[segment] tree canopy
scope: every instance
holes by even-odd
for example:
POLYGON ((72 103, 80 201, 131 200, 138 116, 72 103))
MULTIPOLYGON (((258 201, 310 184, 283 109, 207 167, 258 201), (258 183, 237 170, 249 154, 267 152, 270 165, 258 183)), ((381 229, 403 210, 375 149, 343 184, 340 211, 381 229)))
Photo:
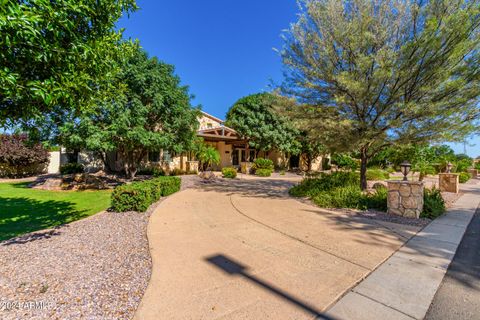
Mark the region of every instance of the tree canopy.
POLYGON ((267 151, 272 149, 276 149, 283 152, 297 154, 300 152, 300 143, 296 139, 299 133, 297 129, 290 123, 288 118, 276 112, 276 108, 284 102, 280 100, 285 98, 269 93, 260 93, 244 97, 238 100, 230 109, 227 114, 226 124, 236 130, 241 136, 249 140, 249 146, 259 151, 267 151))
POLYGON ((129 42, 121 42, 121 31, 115 30, 115 24, 122 14, 131 12, 136 9, 135 0, 105 0, 99 1, 81 0, 77 1, 23 0, 3 0, 0 9, 0 126, 17 125, 19 120, 26 122, 52 112, 60 114, 67 110, 77 110, 98 104, 98 101, 116 95, 116 89, 112 81, 121 66, 121 57, 128 54, 132 47, 129 42))
POLYGON ((159 61, 156 57, 149 58, 145 52, 139 48, 123 67, 117 83, 126 85, 123 94, 91 110, 86 110, 79 116, 64 124, 60 129, 60 140, 64 145, 76 148, 84 148, 103 153, 115 150, 121 153, 125 164, 125 171, 130 176, 134 176, 140 162, 146 155, 149 150, 156 151, 161 149, 175 153, 180 153, 191 149, 196 137, 198 109, 192 108, 187 87, 181 86, 179 77, 175 75, 173 66, 159 61))
POLYGON ((281 54, 285 68, 286 77, 282 89, 284 94, 296 97, 303 106, 296 109, 295 116, 308 124, 307 128, 331 149, 359 152, 361 157, 361 187, 366 188, 366 166, 369 159, 387 146, 394 144, 439 141, 462 141, 474 128, 479 116, 480 75, 479 60, 480 56, 479 37, 480 14, 479 1, 427 1, 423 2, 398 0, 386 1, 354 0, 303 0, 301 4, 302 15, 285 36, 285 44, 281 54))

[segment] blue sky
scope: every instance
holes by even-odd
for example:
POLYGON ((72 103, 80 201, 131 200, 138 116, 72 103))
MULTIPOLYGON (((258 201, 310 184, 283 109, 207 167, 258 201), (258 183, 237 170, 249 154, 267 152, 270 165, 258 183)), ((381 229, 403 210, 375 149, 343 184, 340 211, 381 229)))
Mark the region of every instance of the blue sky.
MULTIPOLYGON (((190 86, 190 92, 197 97, 192 101, 196 105, 202 105, 202 110, 222 118, 239 97, 269 89, 270 81, 280 82, 282 78, 280 57, 272 48, 282 48, 281 32, 296 20, 297 9, 296 0, 161 0, 155 1, 137 0, 140 10, 121 20, 117 26, 126 29, 124 34, 126 38, 139 39, 142 47, 151 55, 176 66, 176 72, 181 78, 183 83, 190 86)), ((467 146, 467 154, 475 157, 480 155, 480 139, 477 135, 467 146)), ((451 145, 457 153, 463 152, 463 144, 451 145)))
POLYGON ((155 55, 164 61, 175 65, 177 74, 181 77, 183 83, 190 86, 190 90, 196 97, 193 103, 202 105, 203 110, 219 117, 223 118, 230 107, 241 97, 267 89, 271 79, 275 81, 281 81, 281 60, 273 48, 280 48, 282 44, 281 35, 282 30, 287 28, 296 18, 297 6, 295 0, 204 0, 146 1, 138 0, 140 10, 134 13, 128 18, 123 18, 117 26, 126 28, 124 36, 128 38, 138 38, 142 47, 151 55, 155 55))

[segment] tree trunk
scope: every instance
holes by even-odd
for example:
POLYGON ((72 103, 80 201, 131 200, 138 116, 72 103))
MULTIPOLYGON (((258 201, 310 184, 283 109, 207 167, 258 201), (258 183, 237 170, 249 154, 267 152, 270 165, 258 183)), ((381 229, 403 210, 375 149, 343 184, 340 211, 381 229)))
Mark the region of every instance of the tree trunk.
POLYGON ((425 174, 424 173, 420 171, 419 174, 419 181, 423 181, 425 176, 425 174))
POLYGON ((367 166, 368 160, 367 151, 366 149, 362 149, 361 152, 361 157, 360 176, 360 186, 363 191, 367 189, 367 176, 366 178, 367 166))

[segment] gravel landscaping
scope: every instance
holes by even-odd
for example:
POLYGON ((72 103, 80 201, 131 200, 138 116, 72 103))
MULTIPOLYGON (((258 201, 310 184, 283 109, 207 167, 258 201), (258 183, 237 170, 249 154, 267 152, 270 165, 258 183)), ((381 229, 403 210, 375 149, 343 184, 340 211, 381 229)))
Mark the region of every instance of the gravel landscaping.
MULTIPOLYGON (((0 319, 131 319, 141 299, 149 281, 151 273, 151 261, 146 231, 149 217, 158 205, 160 201, 150 207, 146 213, 128 212, 124 213, 102 212, 88 218, 47 230, 27 234, 0 243, 0 300, 0 319)), ((182 176, 182 190, 195 186, 200 180, 196 175, 182 176)))
POLYGON ((33 233, 0 243, 0 282, 1 300, 0 319, 130 319, 138 305, 150 278, 151 262, 146 234, 146 228, 149 216, 155 207, 153 205, 146 214, 131 212, 123 213, 105 212, 52 230, 33 233), (24 302, 35 302, 39 306, 36 310, 24 302))

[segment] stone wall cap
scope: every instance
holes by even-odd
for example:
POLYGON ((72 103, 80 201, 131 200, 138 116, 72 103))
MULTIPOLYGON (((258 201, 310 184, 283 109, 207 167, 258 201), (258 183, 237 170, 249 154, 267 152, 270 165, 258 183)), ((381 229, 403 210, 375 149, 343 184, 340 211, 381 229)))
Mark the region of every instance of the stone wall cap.
POLYGON ((444 176, 448 175, 453 176, 458 176, 461 174, 457 173, 440 173, 437 175, 441 176, 440 175, 444 176))

